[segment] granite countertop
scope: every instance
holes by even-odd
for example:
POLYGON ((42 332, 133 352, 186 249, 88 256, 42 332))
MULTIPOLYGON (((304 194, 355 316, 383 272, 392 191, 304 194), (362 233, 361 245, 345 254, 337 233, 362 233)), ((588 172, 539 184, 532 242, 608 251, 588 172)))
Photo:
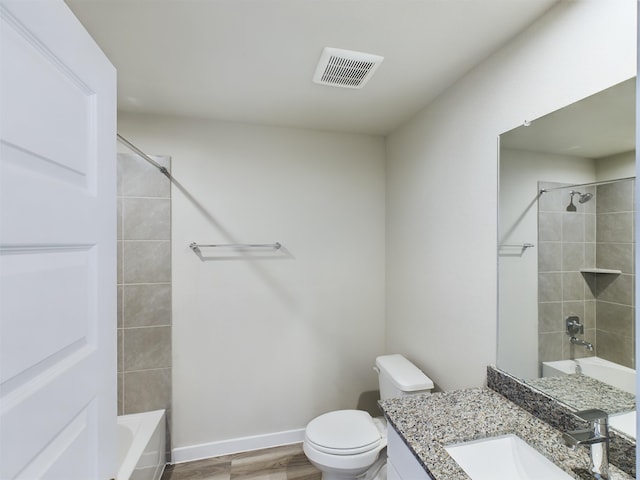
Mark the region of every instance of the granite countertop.
MULTIPOLYGON (((426 470, 434 480, 469 480, 468 476, 443 448, 447 445, 512 433, 516 434, 576 479, 586 478, 573 471, 588 468, 589 464, 588 448, 580 447, 574 451, 564 445, 561 433, 492 390, 484 388, 479 388, 426 395, 419 395, 383 400, 380 405, 388 420, 401 436, 426 470)), ((610 466, 610 480, 629 480, 633 478, 613 466, 610 466)))
POLYGON ((526 383, 537 389, 578 410, 593 408, 604 410, 610 414, 635 410, 636 395, 626 392, 588 376, 580 374, 572 374, 564 376, 553 376, 527 380, 526 383))

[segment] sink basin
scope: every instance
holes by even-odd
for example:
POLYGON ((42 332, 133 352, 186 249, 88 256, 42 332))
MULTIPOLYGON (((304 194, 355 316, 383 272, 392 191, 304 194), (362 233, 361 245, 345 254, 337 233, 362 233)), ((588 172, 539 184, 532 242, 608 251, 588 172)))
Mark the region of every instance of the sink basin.
POLYGON ((473 480, 493 480, 498 479, 521 480, 573 480, 573 477, 566 473, 532 447, 515 435, 506 435, 495 437, 446 446, 445 449, 468 475, 473 480))

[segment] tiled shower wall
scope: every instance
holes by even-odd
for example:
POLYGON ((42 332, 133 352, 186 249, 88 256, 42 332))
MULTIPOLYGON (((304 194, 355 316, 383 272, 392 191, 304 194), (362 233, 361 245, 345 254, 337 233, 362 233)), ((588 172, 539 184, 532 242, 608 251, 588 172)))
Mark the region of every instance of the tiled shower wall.
POLYGON ((598 186, 596 194, 597 198, 596 211, 596 267, 600 268, 621 270, 622 274, 588 274, 596 300, 596 334, 597 356, 635 369, 635 321, 635 304, 634 287, 635 283, 634 254, 634 208, 635 180, 627 180, 598 186))
MULTIPOLYGON (((538 202, 538 303, 539 362, 583 357, 594 354, 584 348, 570 344, 565 327, 565 317, 576 314, 585 326, 584 340, 595 343, 595 299, 580 269, 586 267, 594 267, 596 262, 596 208, 595 187, 581 189, 582 193, 591 192, 595 196, 590 202, 580 204, 575 196, 573 202, 576 207, 576 212, 568 212, 566 209, 570 202, 569 189, 549 190, 541 195, 538 202)), ((562 186, 557 183, 542 183, 538 184, 541 189, 562 186)))
MULTIPOLYGON (((539 214, 538 235, 539 361, 570 359, 594 355, 628 366, 633 366, 634 349, 633 336, 634 297, 633 291, 635 279, 633 257, 633 219, 634 181, 623 181, 594 187, 579 188, 582 193, 590 192, 595 195, 590 201, 582 204, 574 197, 575 213, 565 210, 570 202, 570 189, 553 190, 542 194, 538 202, 539 214), (594 352, 570 343, 565 326, 565 318, 570 315, 578 315, 585 327, 584 339, 594 345, 594 352), (593 267, 622 270, 622 275, 581 273, 579 269, 593 267)), ((540 183, 540 189, 561 186, 556 183, 540 183)))
MULTIPOLYGON (((161 409, 171 410, 171 258, 170 254, 171 214, 170 181, 160 171, 138 156, 130 154, 118 154, 118 408, 118 415, 161 409)), ((170 157, 153 157, 156 161, 170 170, 170 157)))

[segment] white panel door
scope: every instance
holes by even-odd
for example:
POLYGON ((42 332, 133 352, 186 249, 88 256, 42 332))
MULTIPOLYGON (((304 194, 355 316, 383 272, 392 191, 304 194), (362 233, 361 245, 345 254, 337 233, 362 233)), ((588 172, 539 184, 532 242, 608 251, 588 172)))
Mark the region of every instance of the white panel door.
POLYGON ((62 0, 0 0, 0 479, 106 480, 115 477, 116 369, 116 130, 115 70, 62 0))

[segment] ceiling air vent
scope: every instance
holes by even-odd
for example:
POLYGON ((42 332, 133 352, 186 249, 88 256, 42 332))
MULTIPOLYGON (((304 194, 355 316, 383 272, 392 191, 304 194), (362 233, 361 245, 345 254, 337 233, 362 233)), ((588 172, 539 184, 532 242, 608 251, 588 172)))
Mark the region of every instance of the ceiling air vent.
POLYGON ((340 49, 325 47, 312 80, 317 83, 331 86, 349 88, 361 88, 366 84, 382 61, 383 57, 376 55, 359 52, 340 49))

